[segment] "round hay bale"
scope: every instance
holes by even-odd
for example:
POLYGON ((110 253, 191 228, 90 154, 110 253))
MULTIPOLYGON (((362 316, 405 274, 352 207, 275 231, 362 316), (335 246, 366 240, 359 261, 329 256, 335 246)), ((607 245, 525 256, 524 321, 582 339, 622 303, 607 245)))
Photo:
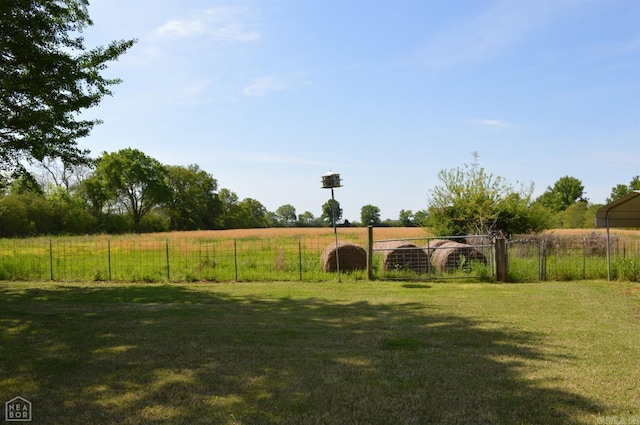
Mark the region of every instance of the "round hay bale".
POLYGON ((434 250, 443 244, 452 241, 445 239, 429 239, 425 247, 425 251, 429 257, 430 257, 434 250))
POLYGON ((434 249, 430 256, 431 264, 441 272, 448 270, 454 270, 459 268, 463 263, 467 265, 472 261, 478 261, 486 264, 486 257, 478 250, 470 245, 452 241, 448 241, 434 249))
POLYGON ((428 272, 429 266, 429 262, 428 257, 424 250, 412 243, 404 241, 386 241, 374 243, 373 250, 380 251, 383 255, 383 270, 395 270, 399 269, 410 270, 420 273, 428 272))
POLYGON ((367 254, 365 249, 357 244, 346 242, 339 242, 337 251, 335 243, 329 244, 321 254, 321 260, 324 272, 333 272, 337 271, 336 251, 338 256, 340 271, 366 270, 367 254))

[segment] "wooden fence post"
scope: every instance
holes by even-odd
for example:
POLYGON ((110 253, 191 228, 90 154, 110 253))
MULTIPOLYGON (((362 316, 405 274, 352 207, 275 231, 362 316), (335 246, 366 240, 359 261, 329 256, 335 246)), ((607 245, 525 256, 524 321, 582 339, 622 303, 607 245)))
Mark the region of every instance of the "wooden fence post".
POLYGON ((506 238, 496 238, 495 241, 496 270, 496 277, 497 281, 502 282, 508 282, 508 268, 507 247, 506 238))
POLYGON ((368 228, 368 233, 367 256, 367 279, 372 281, 373 277, 373 269, 372 265, 373 259, 373 226, 369 225, 368 228))

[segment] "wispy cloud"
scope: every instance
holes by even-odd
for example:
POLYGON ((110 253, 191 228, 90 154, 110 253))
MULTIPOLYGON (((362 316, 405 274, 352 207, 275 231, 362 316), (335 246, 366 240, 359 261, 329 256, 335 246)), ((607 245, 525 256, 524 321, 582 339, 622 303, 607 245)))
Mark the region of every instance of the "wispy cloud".
POLYGON ((234 155, 239 160, 247 162, 261 163, 280 164, 316 165, 329 166, 332 165, 327 162, 297 157, 276 155, 267 153, 241 152, 234 155))
POLYGON ((207 36, 220 41, 235 42, 249 42, 257 40, 260 38, 259 32, 252 28, 250 14, 246 9, 237 7, 225 6, 221 6, 208 9, 201 13, 186 19, 178 19, 169 21, 152 31, 151 37, 155 39, 170 39, 185 38, 197 36, 207 36))
POLYGON ((441 70, 492 57, 520 43, 532 34, 536 34, 549 21, 561 13, 572 2, 528 2, 524 8, 522 3, 509 0, 494 2, 491 7, 482 13, 455 22, 450 26, 430 39, 424 48, 417 52, 415 59, 418 63, 429 68, 441 70))
POLYGON ((472 125, 499 130, 511 128, 515 127, 514 125, 505 121, 492 119, 472 119, 467 122, 472 125))
POLYGON ((287 86, 285 82, 281 79, 276 77, 270 76, 265 77, 261 77, 256 79, 244 88, 242 91, 245 96, 252 97, 256 97, 263 96, 271 92, 285 90, 287 86))
POLYGON ((241 90, 244 96, 251 97, 258 97, 267 95, 274 92, 289 90, 301 87, 306 87, 313 86, 313 83, 308 80, 305 73, 292 73, 276 76, 264 76, 255 79, 241 90))

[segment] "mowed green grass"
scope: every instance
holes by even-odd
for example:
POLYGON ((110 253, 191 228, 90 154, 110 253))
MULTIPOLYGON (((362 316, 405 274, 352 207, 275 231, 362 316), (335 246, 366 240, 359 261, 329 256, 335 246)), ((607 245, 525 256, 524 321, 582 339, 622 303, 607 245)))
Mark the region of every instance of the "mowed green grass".
POLYGON ((0 403, 19 395, 32 402, 33 424, 575 424, 640 423, 640 285, 630 283, 583 281, 522 284, 380 282, 183 284, 116 284, 0 283, 0 403))

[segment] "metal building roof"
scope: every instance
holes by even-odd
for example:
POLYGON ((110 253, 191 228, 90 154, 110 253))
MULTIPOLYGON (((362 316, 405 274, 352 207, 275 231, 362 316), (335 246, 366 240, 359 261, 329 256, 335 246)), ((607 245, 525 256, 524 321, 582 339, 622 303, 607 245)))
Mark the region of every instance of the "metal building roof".
POLYGON ((617 227, 635 227, 640 228, 640 190, 635 190, 630 193, 598 209, 596 213, 596 227, 604 227, 608 228, 617 227))

